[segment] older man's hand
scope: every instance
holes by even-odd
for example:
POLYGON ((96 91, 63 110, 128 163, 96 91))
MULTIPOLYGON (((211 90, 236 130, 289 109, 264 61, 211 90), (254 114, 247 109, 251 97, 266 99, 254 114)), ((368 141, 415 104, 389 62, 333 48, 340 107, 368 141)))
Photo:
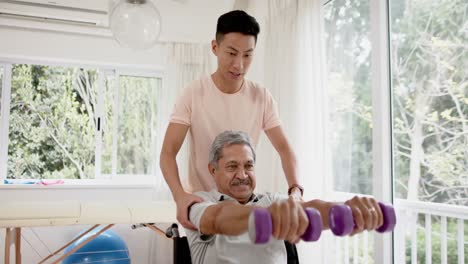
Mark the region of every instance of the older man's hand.
POLYGON ((293 188, 290 193, 289 196, 290 197, 294 199, 294 200, 299 202, 303 202, 303 199, 301 191, 299 188, 293 188))
POLYGON ((286 240, 291 243, 297 243, 300 239, 301 235, 306 231, 308 224, 308 219, 301 204, 294 199, 291 195, 287 200, 282 201, 273 203, 268 209, 271 215, 273 227, 273 237, 279 240, 286 240))
POLYGON ((383 224, 383 215, 380 207, 375 199, 371 197, 360 197, 356 196, 351 199, 345 202, 345 204, 351 207, 355 224, 356 225, 353 231, 350 235, 362 232, 365 230, 375 230, 383 224))

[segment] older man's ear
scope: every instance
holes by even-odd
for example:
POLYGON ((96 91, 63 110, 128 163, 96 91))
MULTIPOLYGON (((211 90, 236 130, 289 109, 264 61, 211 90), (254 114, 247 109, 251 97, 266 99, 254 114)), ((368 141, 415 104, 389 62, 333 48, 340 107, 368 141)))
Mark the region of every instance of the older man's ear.
POLYGON ((212 176, 214 176, 216 168, 210 163, 209 162, 208 167, 209 171, 212 176))

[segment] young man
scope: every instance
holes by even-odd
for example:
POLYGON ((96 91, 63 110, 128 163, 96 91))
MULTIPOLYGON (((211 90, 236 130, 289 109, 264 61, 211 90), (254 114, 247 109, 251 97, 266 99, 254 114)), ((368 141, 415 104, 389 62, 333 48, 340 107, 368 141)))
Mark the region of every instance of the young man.
POLYGON ((253 59, 258 34, 260 29, 256 19, 239 10, 229 12, 219 17, 217 25, 216 39, 212 41, 212 52, 217 58, 218 69, 212 74, 190 83, 177 101, 167 129, 160 157, 160 166, 165 179, 169 186, 177 206, 177 219, 186 228, 195 228, 188 220, 188 207, 194 203, 203 201, 200 197, 190 194, 196 191, 209 191, 216 186, 206 167, 209 147, 213 140, 220 132, 230 129, 240 130, 248 133, 256 147, 261 131, 263 130, 280 156, 283 168, 289 187, 288 192, 295 197, 302 197, 303 188, 298 184, 296 172, 296 159, 293 151, 282 129, 275 102, 268 90, 244 78, 253 59), (188 183, 188 191, 184 190, 180 180, 176 157, 188 131, 189 133, 190 149, 188 183))
MULTIPOLYGON (((193 204, 190 210, 190 219, 197 227, 198 231, 186 230, 193 264, 230 263, 250 263, 263 264, 286 263, 286 252, 283 240, 287 240, 291 243, 297 243, 305 231, 308 225, 308 220, 304 212, 304 207, 313 207, 320 211, 324 228, 329 229, 328 212, 335 203, 318 200, 299 202, 284 195, 271 193, 261 194, 255 194, 256 181, 254 168, 256 157, 253 147, 247 134, 243 132, 231 131, 225 131, 216 137, 210 149, 208 169, 218 187, 208 192, 197 192, 196 194, 204 198, 204 202, 193 204), (267 208, 271 215, 274 239, 268 243, 260 246, 253 245, 247 233, 249 214, 257 207, 267 208)), ((373 198, 361 197, 356 197, 345 202, 352 209, 356 227, 353 234, 368 230, 373 230, 383 225, 383 217, 380 207, 373 198)))

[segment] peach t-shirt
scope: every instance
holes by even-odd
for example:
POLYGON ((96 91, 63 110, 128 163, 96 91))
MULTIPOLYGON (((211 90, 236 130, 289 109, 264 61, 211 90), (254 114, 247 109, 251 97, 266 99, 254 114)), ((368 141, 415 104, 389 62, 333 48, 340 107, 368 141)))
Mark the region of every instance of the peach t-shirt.
POLYGON ((239 91, 233 94, 223 93, 216 87, 210 74, 189 84, 177 100, 171 117, 170 122, 189 126, 189 140, 190 146, 188 184, 187 188, 189 192, 202 191, 209 191, 217 187, 208 170, 208 155, 210 146, 217 135, 225 130, 239 130, 248 133, 255 147, 258 142, 261 131, 270 129, 281 125, 275 101, 267 89, 253 82, 246 80, 239 91))

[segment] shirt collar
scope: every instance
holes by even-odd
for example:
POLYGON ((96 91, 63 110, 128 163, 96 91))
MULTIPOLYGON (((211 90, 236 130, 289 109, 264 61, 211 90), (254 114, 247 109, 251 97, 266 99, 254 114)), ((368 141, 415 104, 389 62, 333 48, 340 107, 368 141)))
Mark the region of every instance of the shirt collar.
MULTIPOLYGON (((228 195, 218 192, 217 193, 217 200, 221 202, 221 201, 236 200, 228 195)), ((259 201, 259 197, 254 193, 253 192, 248 202, 246 203, 255 203, 259 201)))

